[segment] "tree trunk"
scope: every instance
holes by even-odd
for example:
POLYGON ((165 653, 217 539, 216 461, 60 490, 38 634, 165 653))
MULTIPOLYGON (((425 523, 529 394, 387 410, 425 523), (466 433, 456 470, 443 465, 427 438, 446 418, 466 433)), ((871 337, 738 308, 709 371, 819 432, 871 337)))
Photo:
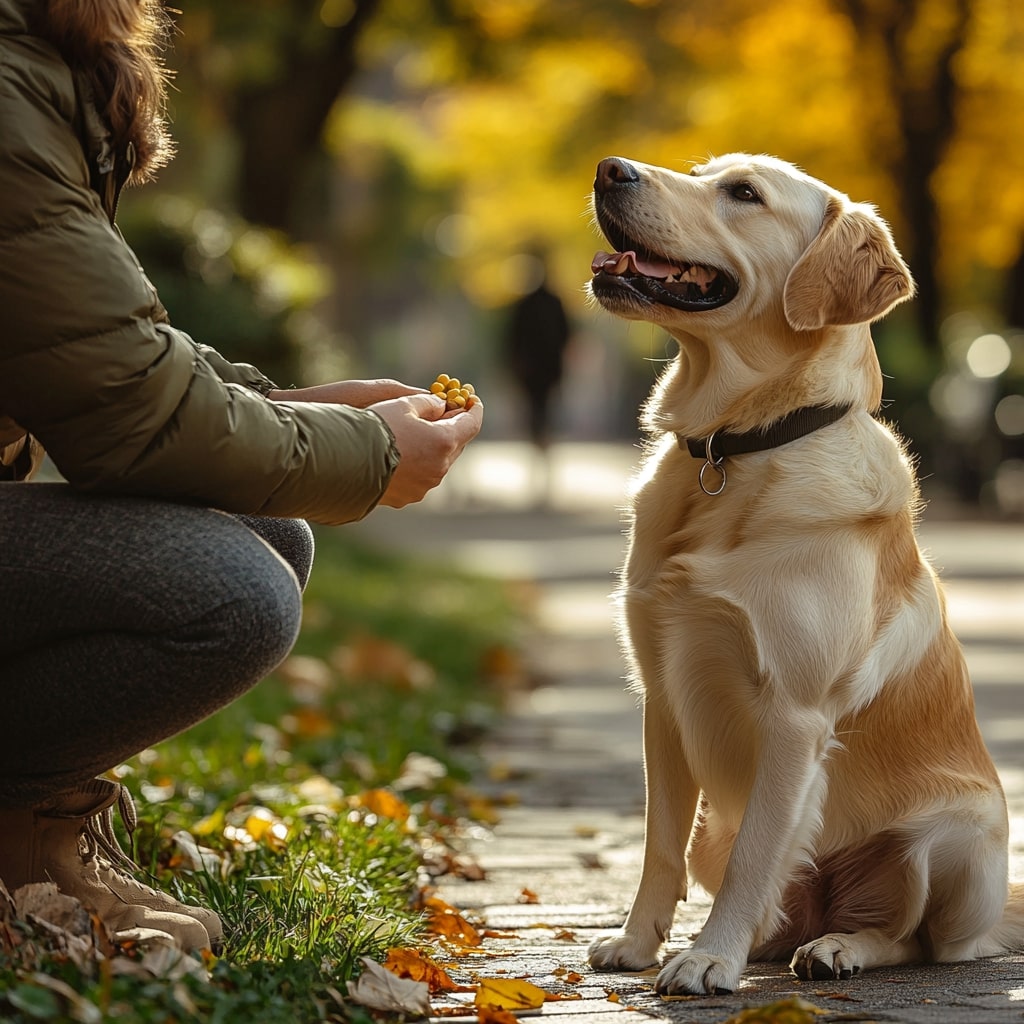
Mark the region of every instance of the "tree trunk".
POLYGON ((360 37, 379 5, 379 0, 354 0, 354 14, 341 28, 325 30, 326 44, 312 51, 297 38, 282 40, 284 73, 269 82, 250 85, 240 90, 236 98, 235 120, 241 143, 239 190, 240 213, 249 221, 295 234, 299 233, 295 218, 299 198, 321 148, 323 127, 336 101, 357 70, 356 49, 360 37))
MULTIPOLYGON (((911 57, 910 41, 921 10, 935 0, 888 0, 884 4, 860 0, 837 0, 839 7, 849 18, 863 43, 883 56, 885 100, 895 112, 895 127, 900 145, 891 146, 881 138, 877 158, 887 168, 896 184, 908 235, 906 254, 919 288, 914 308, 922 341, 930 351, 939 351, 942 313, 942 293, 938 273, 940 239, 938 210, 931 187, 932 178, 939 167, 955 130, 956 82, 952 66, 965 40, 970 14, 970 0, 952 0, 952 14, 945 38, 936 48, 929 66, 911 57)), ((878 103, 877 93, 865 99, 867 103, 878 103)))

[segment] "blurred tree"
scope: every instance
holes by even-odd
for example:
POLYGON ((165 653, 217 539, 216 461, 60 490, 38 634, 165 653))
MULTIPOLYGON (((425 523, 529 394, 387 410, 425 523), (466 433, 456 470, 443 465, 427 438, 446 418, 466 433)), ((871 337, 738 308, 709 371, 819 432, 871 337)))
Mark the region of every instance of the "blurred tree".
POLYGON ((293 233, 305 233, 306 223, 301 216, 302 194, 316 172, 324 125, 339 96, 346 90, 358 68, 357 54, 360 37, 379 7, 379 0, 251 0, 245 4, 224 0, 196 0, 177 16, 181 33, 172 57, 187 104, 199 109, 208 124, 230 130, 237 155, 229 187, 238 211, 247 221, 293 233))
POLYGON ((859 76, 866 114, 873 122, 872 155, 892 176, 907 228, 907 254, 914 269, 918 290, 915 308, 920 336, 927 348, 939 350, 942 301, 938 276, 939 244, 939 220, 932 180, 944 158, 955 129, 958 86, 954 65, 967 42, 972 3, 966 0, 835 0, 836 6, 848 16, 859 39, 863 74, 859 76))

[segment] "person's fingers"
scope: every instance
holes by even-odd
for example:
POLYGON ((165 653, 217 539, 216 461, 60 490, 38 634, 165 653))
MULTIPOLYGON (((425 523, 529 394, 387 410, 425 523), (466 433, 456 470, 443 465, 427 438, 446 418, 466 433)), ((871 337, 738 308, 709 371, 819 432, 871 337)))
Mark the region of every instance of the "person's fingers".
POLYGON ((460 434, 464 434, 468 439, 474 437, 481 428, 483 420, 483 405, 479 400, 475 400, 470 408, 461 410, 453 420, 459 427, 460 434))
POLYGON ((445 403, 443 398, 428 392, 424 392, 403 397, 402 401, 407 404, 410 410, 419 418, 432 421, 441 419, 445 412, 445 403))

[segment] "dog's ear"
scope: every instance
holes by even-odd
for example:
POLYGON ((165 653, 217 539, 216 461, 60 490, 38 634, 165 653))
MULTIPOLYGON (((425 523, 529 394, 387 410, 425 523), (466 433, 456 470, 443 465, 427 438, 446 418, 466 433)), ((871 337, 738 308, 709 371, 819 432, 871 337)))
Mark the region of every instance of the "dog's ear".
POLYGON ((829 201, 819 233, 790 272, 784 288, 784 310, 788 321, 795 330, 811 330, 830 325, 866 323, 879 318, 897 304, 914 295, 914 285, 910 272, 896 248, 887 226, 870 207, 859 205, 844 206, 840 199, 833 197, 829 201))

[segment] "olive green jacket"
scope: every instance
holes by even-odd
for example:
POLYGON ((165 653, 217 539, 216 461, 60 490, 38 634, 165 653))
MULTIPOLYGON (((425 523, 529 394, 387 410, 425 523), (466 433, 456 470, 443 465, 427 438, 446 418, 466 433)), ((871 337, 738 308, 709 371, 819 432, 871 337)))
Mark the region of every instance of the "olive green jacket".
POLYGON ((113 223, 117 195, 130 169, 131 153, 112 153, 106 130, 85 89, 53 48, 29 29, 32 0, 0 0, 0 481, 30 477, 45 448, 60 473, 75 487, 99 493, 142 495, 211 506, 230 512, 306 518, 331 525, 360 519, 377 504, 399 460, 393 437, 383 420, 372 412, 339 405, 271 402, 263 396, 274 385, 252 366, 231 363, 170 325, 156 293, 113 223))

